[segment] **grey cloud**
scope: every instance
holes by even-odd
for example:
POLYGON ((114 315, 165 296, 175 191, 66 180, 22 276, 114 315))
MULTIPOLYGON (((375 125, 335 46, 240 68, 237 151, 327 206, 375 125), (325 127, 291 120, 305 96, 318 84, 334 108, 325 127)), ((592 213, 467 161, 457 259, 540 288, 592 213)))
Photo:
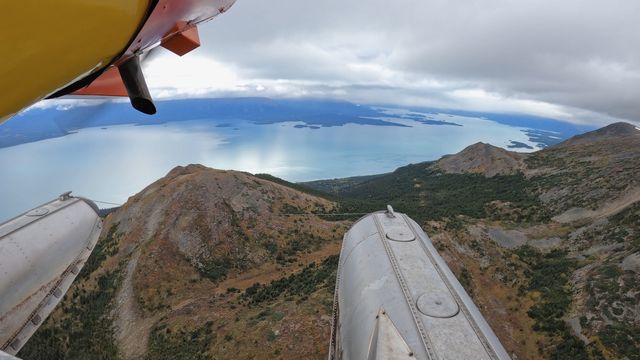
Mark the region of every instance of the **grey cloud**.
POLYGON ((580 0, 546 1, 524 0, 395 0, 335 0, 313 1, 289 0, 238 0, 229 12, 201 28, 203 47, 202 53, 234 66, 245 79, 281 79, 301 83, 307 81, 316 92, 325 83, 340 88, 348 99, 377 101, 395 91, 394 101, 404 103, 428 97, 427 103, 456 105, 443 94, 452 89, 483 89, 506 98, 527 99, 560 105, 580 115, 591 112, 629 120, 640 119, 640 108, 637 104, 640 94, 640 2, 633 0, 584 1, 580 0), (359 63, 374 64, 380 68, 361 69, 350 65, 359 63), (423 82, 438 84, 421 89, 415 85, 423 82))

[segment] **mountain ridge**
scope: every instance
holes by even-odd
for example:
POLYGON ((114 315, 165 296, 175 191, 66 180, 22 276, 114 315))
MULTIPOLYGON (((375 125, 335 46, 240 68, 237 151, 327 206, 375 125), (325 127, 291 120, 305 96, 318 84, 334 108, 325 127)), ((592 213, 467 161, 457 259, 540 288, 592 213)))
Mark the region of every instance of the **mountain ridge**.
POLYGON ((526 154, 506 150, 486 143, 478 142, 467 147, 456 154, 445 155, 432 166, 445 173, 478 173, 488 177, 499 175, 504 175, 513 174, 524 169, 525 167, 524 159, 526 159, 526 154))
POLYGON ((617 138, 630 136, 635 137, 640 136, 640 128, 632 124, 624 122, 616 122, 618 123, 613 123, 601 128, 583 134, 577 135, 554 146, 572 146, 587 143, 592 143, 602 141, 612 140, 617 138))
POLYGON ((102 260, 77 282, 48 322, 41 332, 55 334, 64 341, 52 347, 50 342, 33 339, 23 351, 22 358, 49 358, 47 354, 58 353, 62 357, 139 359, 221 357, 225 358, 252 357, 256 349, 253 339, 259 340, 261 351, 277 352, 288 358, 312 357, 327 346, 323 338, 328 336, 333 285, 324 284, 335 269, 333 261, 324 266, 322 262, 340 250, 338 233, 346 230, 343 222, 329 222, 309 213, 329 213, 334 206, 331 202, 243 172, 211 169, 199 164, 174 167, 166 176, 146 187, 106 218, 100 243, 109 250, 96 249, 94 257, 102 260), (265 302, 276 310, 266 316, 243 291, 257 284, 267 284, 280 278, 289 279, 281 290, 291 294, 289 300, 276 299, 265 302), (87 293, 97 297, 97 291, 108 295, 99 313, 101 321, 83 323, 80 312, 68 311, 84 300, 87 293), (308 318, 298 313, 296 301, 305 298, 304 308, 314 309, 314 316, 308 318), (104 281, 107 274, 113 287, 106 291, 95 287, 104 281), (93 332, 104 332, 103 344, 93 344, 93 332), (77 324, 65 330, 56 319, 77 324), (277 335, 289 333, 302 330, 290 337, 277 335), (286 287, 304 283, 304 288, 286 287), (291 327, 283 318, 290 319, 295 327, 291 327), (306 336, 306 341, 300 342, 300 336, 306 336), (107 347, 113 352, 105 355, 107 347))

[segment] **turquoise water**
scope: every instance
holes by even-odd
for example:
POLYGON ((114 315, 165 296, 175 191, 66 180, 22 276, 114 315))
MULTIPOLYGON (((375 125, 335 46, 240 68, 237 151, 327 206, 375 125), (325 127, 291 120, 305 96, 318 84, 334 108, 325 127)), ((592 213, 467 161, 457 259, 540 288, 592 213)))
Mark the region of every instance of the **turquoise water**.
POLYGON ((427 125, 408 119, 392 119, 412 127, 381 126, 352 124, 315 129, 294 127, 302 123, 292 122, 258 125, 243 120, 218 122, 209 119, 144 126, 124 125, 101 128, 87 128, 67 136, 0 149, 0 222, 53 198, 65 191, 72 190, 76 194, 103 201, 121 203, 178 165, 197 163, 216 168, 241 170, 253 173, 269 173, 290 181, 301 181, 389 172, 405 164, 437 159, 443 155, 457 152, 470 144, 481 141, 505 148, 512 140, 535 146, 519 128, 477 118, 442 115, 433 117, 440 120, 451 121, 464 126, 443 126, 427 125))

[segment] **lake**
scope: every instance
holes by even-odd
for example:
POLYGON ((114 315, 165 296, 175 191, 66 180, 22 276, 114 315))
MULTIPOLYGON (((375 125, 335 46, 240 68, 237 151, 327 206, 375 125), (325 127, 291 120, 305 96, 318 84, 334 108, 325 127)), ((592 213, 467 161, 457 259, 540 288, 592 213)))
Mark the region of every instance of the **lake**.
POLYGON ((119 125, 83 128, 69 135, 7 147, 0 149, 0 222, 5 220, 70 190, 75 194, 98 200, 120 204, 152 182, 163 176, 175 166, 198 163, 214 168, 239 170, 254 173, 269 173, 293 182, 389 172, 405 164, 437 159, 443 155, 458 152, 468 145, 481 141, 506 148, 512 141, 536 147, 524 131, 525 127, 511 126, 480 118, 442 114, 429 114, 430 119, 452 122, 463 126, 432 125, 406 118, 392 118, 388 120, 407 126, 383 126, 348 123, 342 126, 310 127, 302 122, 290 121, 262 124, 240 119, 234 121, 207 119, 163 123, 156 125, 119 125))

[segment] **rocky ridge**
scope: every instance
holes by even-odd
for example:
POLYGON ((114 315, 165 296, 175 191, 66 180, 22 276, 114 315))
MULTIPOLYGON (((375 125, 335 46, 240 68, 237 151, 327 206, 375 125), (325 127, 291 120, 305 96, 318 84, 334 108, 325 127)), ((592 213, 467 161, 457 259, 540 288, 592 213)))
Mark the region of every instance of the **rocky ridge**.
POLYGON ((516 173, 523 170, 525 167, 526 154, 509 151, 486 143, 480 142, 467 147, 457 154, 445 156, 436 162, 433 166, 437 169, 445 173, 452 173, 456 174, 463 173, 475 173, 490 177, 497 175, 507 175, 516 173))

